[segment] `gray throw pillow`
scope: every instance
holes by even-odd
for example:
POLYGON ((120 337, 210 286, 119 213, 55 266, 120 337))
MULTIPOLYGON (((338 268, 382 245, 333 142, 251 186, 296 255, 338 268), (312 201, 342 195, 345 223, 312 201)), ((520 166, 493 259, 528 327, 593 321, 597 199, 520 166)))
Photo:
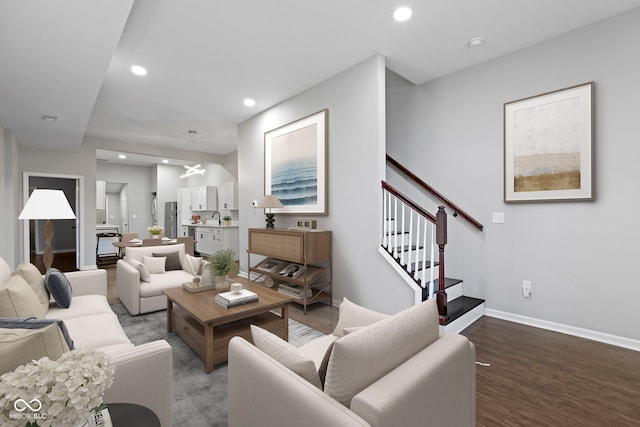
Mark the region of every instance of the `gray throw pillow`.
POLYGON ((166 257, 165 271, 178 270, 182 270, 182 267, 179 256, 179 252, 175 252, 163 253, 152 253, 153 257, 166 257))
POLYGON ((46 327, 56 322, 70 350, 74 350, 74 343, 70 336, 65 324, 62 320, 52 319, 40 319, 33 317, 29 318, 0 318, 0 328, 7 329, 38 329, 46 327))
POLYGON ((50 268, 45 275, 45 286, 59 307, 64 308, 69 308, 72 297, 72 288, 67 278, 62 272, 55 268, 50 268))

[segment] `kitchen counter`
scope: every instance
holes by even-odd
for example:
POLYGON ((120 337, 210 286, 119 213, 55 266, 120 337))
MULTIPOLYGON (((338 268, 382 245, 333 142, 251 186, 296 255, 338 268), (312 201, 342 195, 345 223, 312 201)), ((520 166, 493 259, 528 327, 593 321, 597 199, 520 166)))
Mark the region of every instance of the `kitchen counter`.
POLYGON ((214 223, 200 224, 194 224, 188 223, 190 224, 182 224, 182 226, 195 227, 199 227, 220 228, 237 228, 240 226, 236 225, 223 225, 225 224, 219 225, 214 223))

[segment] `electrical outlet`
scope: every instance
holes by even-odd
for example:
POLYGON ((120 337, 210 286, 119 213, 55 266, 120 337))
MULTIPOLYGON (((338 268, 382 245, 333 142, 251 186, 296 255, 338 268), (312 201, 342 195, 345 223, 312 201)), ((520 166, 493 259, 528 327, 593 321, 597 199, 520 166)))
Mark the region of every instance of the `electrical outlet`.
POLYGON ((495 224, 500 224, 505 222, 505 219, 504 212, 493 212, 492 215, 492 222, 495 224))
POLYGON ((532 285, 531 281, 524 280, 522 284, 522 289, 523 297, 526 298, 531 298, 532 285))

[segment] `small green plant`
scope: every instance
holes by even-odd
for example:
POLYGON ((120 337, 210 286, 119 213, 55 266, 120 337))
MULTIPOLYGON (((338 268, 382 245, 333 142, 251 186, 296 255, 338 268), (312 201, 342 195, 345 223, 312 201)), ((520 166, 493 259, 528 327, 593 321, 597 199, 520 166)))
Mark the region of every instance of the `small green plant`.
POLYGON ((227 221, 231 221, 232 218, 230 217, 232 216, 226 215, 223 218, 223 220, 227 221))
POLYGON ((236 261, 235 252, 230 249, 225 249, 217 252, 210 256, 209 261, 209 269, 212 276, 222 276, 230 274, 237 274, 239 271, 239 266, 236 261))

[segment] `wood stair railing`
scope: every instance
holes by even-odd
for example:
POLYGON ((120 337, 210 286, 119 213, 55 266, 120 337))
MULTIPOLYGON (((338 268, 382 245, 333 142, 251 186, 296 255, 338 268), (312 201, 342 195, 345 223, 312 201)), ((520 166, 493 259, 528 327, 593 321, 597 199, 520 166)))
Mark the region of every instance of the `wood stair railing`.
POLYGON ((445 246, 447 242, 447 216, 444 206, 439 206, 437 214, 434 216, 386 182, 382 181, 383 201, 383 215, 382 246, 387 252, 410 277, 421 287, 428 297, 435 295, 441 322, 448 322, 447 301, 447 296, 445 288, 445 246), (434 282, 433 277, 435 264, 434 259, 434 246, 438 245, 438 289, 434 292, 433 286, 434 282), (430 281, 426 277, 426 266, 430 266, 430 281), (431 255, 427 261, 427 247, 429 247, 431 255))
POLYGON ((451 209, 454 217, 460 216, 480 231, 483 231, 483 225, 476 220, 428 184, 396 160, 387 154, 386 157, 387 163, 392 165, 420 187, 427 191, 451 209))

